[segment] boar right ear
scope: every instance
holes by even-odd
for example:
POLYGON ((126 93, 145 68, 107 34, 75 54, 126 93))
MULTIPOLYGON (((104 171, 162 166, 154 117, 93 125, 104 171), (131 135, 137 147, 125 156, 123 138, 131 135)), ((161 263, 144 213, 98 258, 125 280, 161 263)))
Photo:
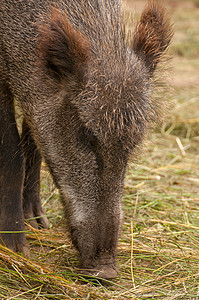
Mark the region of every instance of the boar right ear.
POLYGON ((152 75, 157 65, 171 41, 173 34, 172 27, 168 18, 165 13, 164 7, 153 2, 149 1, 142 14, 141 18, 136 27, 133 39, 133 49, 136 54, 143 60, 150 74, 152 75))
POLYGON ((49 21, 39 26, 39 35, 38 44, 39 56, 47 74, 60 83, 63 79, 67 79, 75 76, 74 80, 75 79, 80 80, 82 79, 84 66, 88 59, 89 55, 89 44, 88 39, 84 36, 77 30, 76 31, 68 20, 66 15, 54 8, 52 11, 51 17, 49 21))

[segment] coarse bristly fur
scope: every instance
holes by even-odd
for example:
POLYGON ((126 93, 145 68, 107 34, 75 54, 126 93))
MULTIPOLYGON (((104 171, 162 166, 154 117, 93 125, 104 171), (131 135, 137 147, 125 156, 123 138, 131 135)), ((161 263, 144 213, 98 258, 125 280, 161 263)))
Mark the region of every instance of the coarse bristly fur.
MULTIPOLYGON (((67 223, 74 244, 80 252, 80 263, 84 274, 93 275, 103 278, 114 278, 117 274, 115 263, 116 251, 121 222, 121 200, 124 177, 129 157, 137 145, 141 143, 150 124, 161 119, 159 104, 151 95, 155 84, 154 77, 157 65, 163 58, 172 38, 172 29, 164 8, 154 2, 148 2, 134 31, 127 34, 120 1, 107 0, 69 1, 31 0, 27 1, 3 0, 0 9, 0 138, 0 213, 2 217, 0 224, 0 230, 23 230, 23 213, 26 218, 38 217, 38 221, 45 227, 49 226, 47 220, 43 215, 39 195, 39 171, 41 161, 39 151, 47 162, 55 183, 60 190, 65 211, 67 223), (10 127, 14 120, 13 101, 14 96, 19 101, 25 118, 21 143, 15 125, 10 127), (7 170, 17 169, 21 172, 13 191, 18 201, 14 202, 13 194, 9 190, 16 178, 16 173, 7 170), (23 153, 14 157, 16 161, 13 165, 13 153, 23 153), (4 181, 8 179, 7 188, 4 181)), ((14 250, 27 252, 24 234, 19 235, 0 234, 4 243, 14 250)))

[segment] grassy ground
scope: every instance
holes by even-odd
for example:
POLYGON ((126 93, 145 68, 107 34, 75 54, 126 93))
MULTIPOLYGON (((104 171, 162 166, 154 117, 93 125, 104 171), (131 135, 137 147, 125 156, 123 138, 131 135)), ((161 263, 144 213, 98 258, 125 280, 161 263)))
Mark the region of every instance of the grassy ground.
MULTIPOLYGON (((171 98, 176 102, 175 108, 160 131, 151 135, 137 164, 130 164, 125 183, 123 199, 124 221, 119 245, 118 258, 119 275, 117 279, 104 285, 93 283, 80 278, 76 273, 78 262, 78 256, 64 230, 64 220, 58 192, 54 187, 47 169, 43 165, 42 172, 42 188, 41 193, 44 207, 47 212, 51 223, 50 230, 34 230, 29 227, 27 235, 30 247, 31 256, 28 260, 0 245, 0 299, 199 299, 199 151, 199 87, 198 83, 199 55, 199 14, 198 1, 165 0, 175 24, 175 34, 171 52, 174 57, 173 64, 172 80, 174 88, 171 98)), ((139 12, 146 1, 129 1, 127 3, 128 10, 133 10, 135 6, 139 12)))

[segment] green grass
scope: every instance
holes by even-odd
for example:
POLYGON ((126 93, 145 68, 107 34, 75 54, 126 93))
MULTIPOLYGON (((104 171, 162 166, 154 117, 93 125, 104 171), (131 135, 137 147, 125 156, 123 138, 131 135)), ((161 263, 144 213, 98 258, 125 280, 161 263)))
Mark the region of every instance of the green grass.
POLYGON ((42 181, 41 191, 42 201, 51 225, 49 230, 34 230, 28 226, 26 235, 29 243, 31 255, 29 259, 0 246, 0 299, 169 299, 199 299, 199 153, 199 94, 198 79, 199 57, 198 44, 199 12, 196 8, 196 1, 175 1, 175 7, 168 0, 168 5, 171 9, 176 31, 171 49, 173 56, 173 92, 171 98, 176 104, 173 110, 160 130, 150 135, 150 141, 146 142, 138 161, 129 165, 124 187, 123 202, 124 219, 118 251, 118 262, 119 274, 116 280, 103 285, 99 282, 92 282, 77 276, 78 254, 74 249, 66 232, 64 226, 63 212, 58 193, 45 166, 42 167, 42 181), (189 8, 185 8, 188 2, 189 8))

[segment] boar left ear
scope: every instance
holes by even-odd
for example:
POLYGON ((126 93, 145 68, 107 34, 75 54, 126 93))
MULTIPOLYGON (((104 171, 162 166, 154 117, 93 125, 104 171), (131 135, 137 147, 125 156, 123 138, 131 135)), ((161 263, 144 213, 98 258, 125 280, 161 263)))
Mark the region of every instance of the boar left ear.
POLYGON ((132 44, 134 52, 143 60, 150 74, 152 75, 158 63, 161 59, 165 51, 169 45, 173 36, 173 32, 171 24, 169 19, 166 15, 164 7, 153 2, 149 1, 142 14, 141 18, 136 27, 133 39, 133 44, 132 44))
POLYGON ((52 12, 51 18, 45 23, 39 26, 39 33, 38 46, 40 61, 45 68, 45 72, 58 82, 75 76, 74 80, 75 79, 80 80, 82 79, 84 66, 88 59, 89 55, 89 44, 88 39, 84 36, 77 30, 74 29, 72 25, 64 14, 58 10, 54 8, 52 12))

